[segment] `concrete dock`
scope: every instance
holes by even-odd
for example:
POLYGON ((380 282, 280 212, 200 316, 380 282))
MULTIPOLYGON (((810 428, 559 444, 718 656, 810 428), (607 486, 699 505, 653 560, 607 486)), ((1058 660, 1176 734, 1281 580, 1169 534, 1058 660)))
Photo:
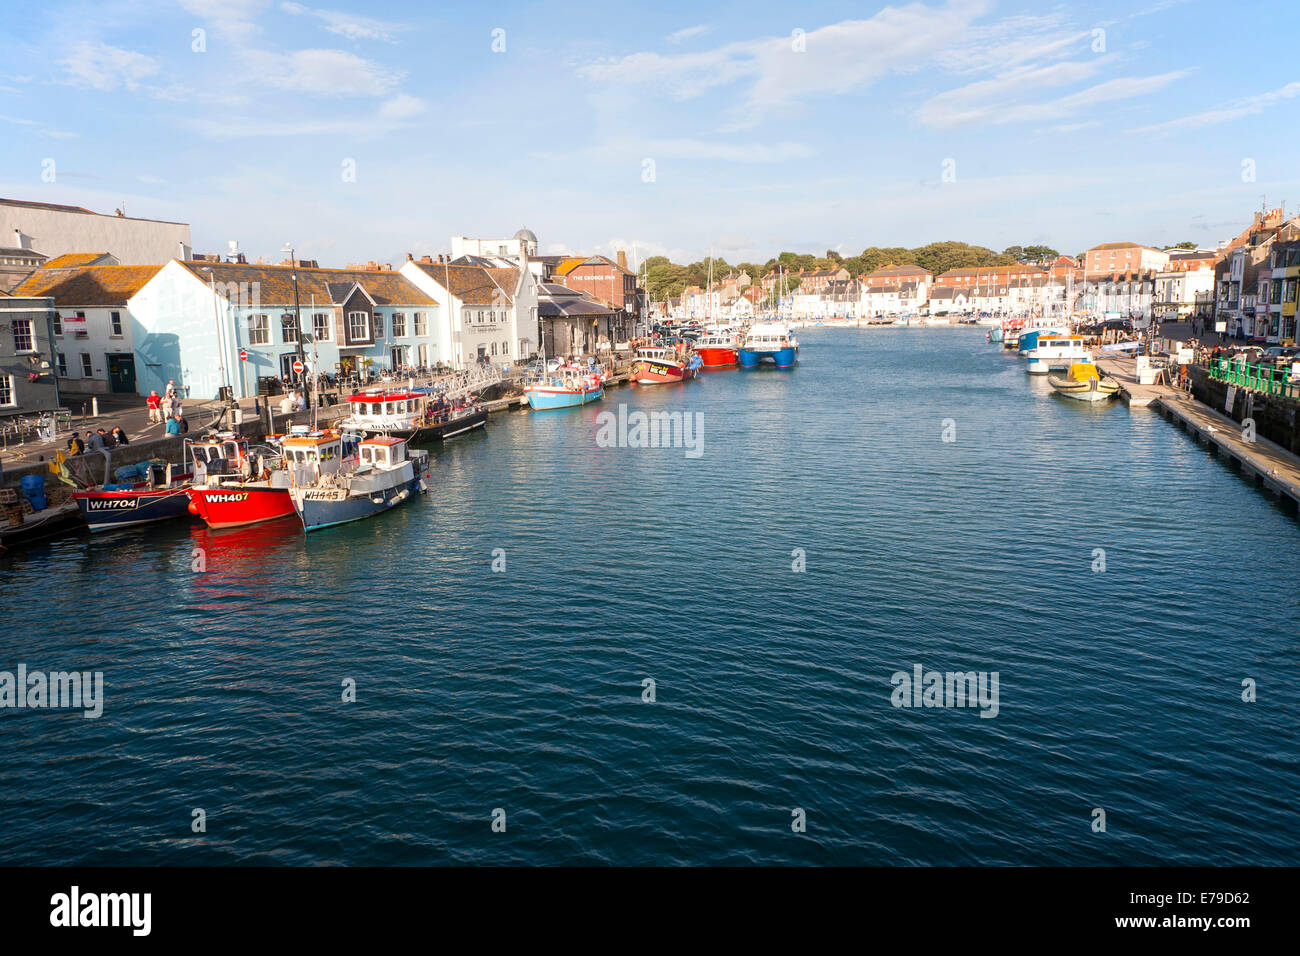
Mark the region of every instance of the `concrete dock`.
POLYGON ((1120 398, 1131 407, 1149 407, 1184 430, 1198 442, 1205 442, 1219 455, 1236 464, 1242 475, 1270 494, 1287 499, 1300 510, 1300 459, 1275 443, 1261 437, 1247 440, 1239 423, 1195 399, 1182 389, 1163 383, 1144 385, 1137 382, 1133 357, 1114 357, 1104 353, 1095 360, 1099 370, 1121 382, 1120 398))

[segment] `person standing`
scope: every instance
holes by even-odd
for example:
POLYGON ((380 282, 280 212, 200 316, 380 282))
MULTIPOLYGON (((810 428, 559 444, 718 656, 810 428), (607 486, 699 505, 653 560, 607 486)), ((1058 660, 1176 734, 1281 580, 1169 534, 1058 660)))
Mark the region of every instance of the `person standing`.
POLYGON ((148 415, 148 421, 151 423, 160 423, 162 420, 161 408, 162 400, 156 390, 151 390, 150 394, 147 399, 148 415))

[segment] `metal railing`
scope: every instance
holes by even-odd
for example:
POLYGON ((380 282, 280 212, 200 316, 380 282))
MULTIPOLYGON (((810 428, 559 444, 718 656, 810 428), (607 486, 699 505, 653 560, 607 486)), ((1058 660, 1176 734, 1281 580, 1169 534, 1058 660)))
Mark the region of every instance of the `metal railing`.
POLYGON ((1300 383, 1291 379, 1289 368, 1270 365, 1250 364, 1221 358, 1210 361, 1209 374, 1212 379, 1265 394, 1295 399, 1300 399, 1300 383))

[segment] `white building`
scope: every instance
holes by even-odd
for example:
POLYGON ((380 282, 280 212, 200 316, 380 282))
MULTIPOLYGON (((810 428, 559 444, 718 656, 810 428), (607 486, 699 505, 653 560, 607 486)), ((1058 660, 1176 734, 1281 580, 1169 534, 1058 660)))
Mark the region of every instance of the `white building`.
POLYGON ((534 233, 525 228, 519 230, 511 238, 483 239, 460 236, 451 236, 451 256, 453 260, 463 256, 486 257, 508 257, 516 260, 522 255, 536 257, 538 250, 538 240, 534 233))
POLYGON ((1192 270, 1181 270, 1155 273, 1154 301, 1153 306, 1155 316, 1160 322, 1171 321, 1191 316, 1196 308, 1197 296, 1213 291, 1214 284, 1214 270, 1208 266, 1192 270))
POLYGON ((402 276, 436 301, 449 303, 450 307, 440 311, 440 340, 449 343, 443 361, 461 369, 480 360, 504 364, 523 359, 539 348, 537 279, 528 267, 509 269, 436 263, 426 256, 421 261, 408 260, 399 272, 402 276))

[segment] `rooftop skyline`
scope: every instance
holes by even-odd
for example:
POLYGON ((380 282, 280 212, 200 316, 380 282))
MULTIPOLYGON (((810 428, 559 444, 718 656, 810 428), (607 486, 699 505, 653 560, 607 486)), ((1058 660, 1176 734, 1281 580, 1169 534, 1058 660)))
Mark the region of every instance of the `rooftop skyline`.
POLYGON ((453 235, 510 236, 523 225, 538 233, 542 254, 597 253, 764 261, 781 250, 852 255, 871 245, 915 246, 951 238, 994 248, 1042 242, 1070 255, 1107 241, 1211 246, 1237 233, 1260 206, 1300 205, 1295 153, 1300 80, 1284 56, 1260 55, 1259 30, 1289 13, 1281 1, 1225 7, 1193 0, 1094 3, 1087 11, 983 0, 878 5, 815 3, 626 6, 506 3, 452 13, 408 3, 370 3, 363 14, 273 0, 188 0, 157 4, 57 2, 9 11, 10 56, 0 78, 0 195, 192 224, 196 251, 223 253, 232 238, 250 258, 276 259, 285 240, 324 265, 438 253, 453 235))

